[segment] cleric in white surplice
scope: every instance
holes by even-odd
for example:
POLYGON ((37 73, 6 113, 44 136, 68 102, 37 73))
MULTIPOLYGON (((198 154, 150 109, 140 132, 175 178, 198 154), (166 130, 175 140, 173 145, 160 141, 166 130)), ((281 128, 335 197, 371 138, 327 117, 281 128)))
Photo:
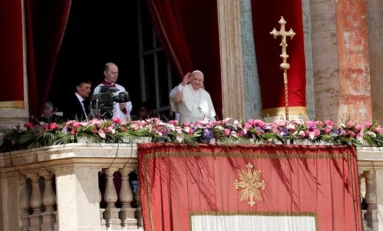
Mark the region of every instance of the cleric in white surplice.
POLYGON ((179 123, 187 122, 195 122, 201 120, 208 119, 215 122, 216 113, 209 93, 203 88, 204 76, 201 71, 196 70, 191 73, 188 73, 184 76, 183 81, 170 92, 170 101, 173 111, 180 114, 179 123))

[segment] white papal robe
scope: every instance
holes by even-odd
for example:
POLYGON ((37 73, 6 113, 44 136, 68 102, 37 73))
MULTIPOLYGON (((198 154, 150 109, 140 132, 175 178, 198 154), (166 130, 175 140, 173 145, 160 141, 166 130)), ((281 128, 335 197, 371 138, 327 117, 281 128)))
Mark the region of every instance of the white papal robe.
POLYGON ((170 100, 171 106, 173 111, 180 114, 179 123, 188 122, 194 122, 205 119, 209 119, 215 121, 216 112, 215 111, 210 95, 207 91, 202 88, 198 89, 199 90, 194 90, 190 84, 183 87, 181 84, 172 89, 170 93, 170 100), (182 101, 177 104, 174 100, 180 91, 182 92, 182 101))

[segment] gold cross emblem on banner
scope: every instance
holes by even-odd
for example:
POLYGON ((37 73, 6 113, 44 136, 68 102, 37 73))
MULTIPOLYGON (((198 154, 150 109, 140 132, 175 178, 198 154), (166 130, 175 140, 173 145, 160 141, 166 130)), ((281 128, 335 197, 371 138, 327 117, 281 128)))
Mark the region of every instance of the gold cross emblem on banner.
POLYGON ((265 190, 266 185, 260 176, 261 170, 256 170, 252 171, 253 166, 249 163, 248 163, 245 170, 240 170, 239 175, 240 181, 236 180, 234 184, 237 190, 241 187, 240 197, 241 195, 240 201, 249 200, 248 204, 252 207, 254 206, 256 200, 257 201, 261 201, 262 199, 262 195, 260 189, 265 190))

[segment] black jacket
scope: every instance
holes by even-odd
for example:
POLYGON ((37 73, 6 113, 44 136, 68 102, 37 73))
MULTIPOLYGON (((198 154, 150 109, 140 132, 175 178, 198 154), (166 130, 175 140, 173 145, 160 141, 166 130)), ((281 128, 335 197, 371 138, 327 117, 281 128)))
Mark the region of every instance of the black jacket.
MULTIPOLYGON (((64 121, 70 120, 74 120, 81 121, 86 120, 86 116, 85 116, 81 103, 75 94, 72 94, 66 103, 66 105, 63 110, 63 117, 64 121)), ((84 104, 85 108, 85 110, 89 111, 89 105, 88 100, 85 100, 84 104)))

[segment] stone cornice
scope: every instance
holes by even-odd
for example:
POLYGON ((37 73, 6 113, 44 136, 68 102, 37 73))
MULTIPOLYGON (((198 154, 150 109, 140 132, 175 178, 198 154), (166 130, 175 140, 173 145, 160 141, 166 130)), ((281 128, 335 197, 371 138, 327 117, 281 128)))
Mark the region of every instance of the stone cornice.
POLYGON ((383 148, 381 147, 359 147, 361 148, 357 148, 357 152, 358 166, 359 170, 383 170, 383 148))
POLYGON ((34 171, 38 172, 44 169, 51 171, 60 168, 82 166, 91 166, 98 169, 113 167, 113 168, 132 167, 137 167, 137 148, 135 144, 80 144, 75 144, 60 145, 13 152, 9 152, 0 154, 0 173, 22 173, 34 171))

